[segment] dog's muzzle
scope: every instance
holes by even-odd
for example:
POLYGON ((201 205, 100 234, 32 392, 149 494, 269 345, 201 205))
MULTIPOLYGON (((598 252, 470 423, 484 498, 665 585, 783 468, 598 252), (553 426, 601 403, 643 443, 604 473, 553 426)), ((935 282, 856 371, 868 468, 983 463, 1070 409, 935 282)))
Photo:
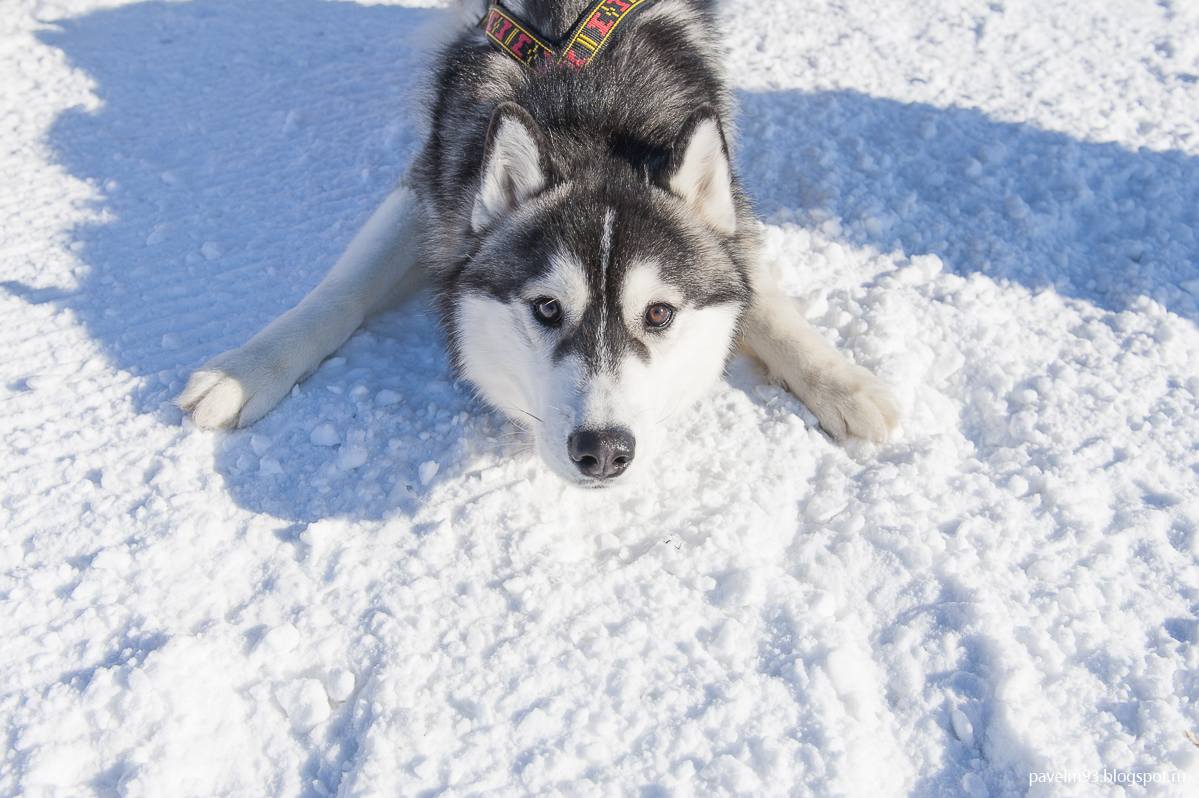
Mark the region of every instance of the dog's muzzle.
POLYGON ((635 450, 635 439, 630 430, 620 427, 615 427, 602 430, 578 430, 569 436, 567 443, 569 455, 581 473, 588 477, 599 479, 611 479, 623 473, 634 458, 635 450))

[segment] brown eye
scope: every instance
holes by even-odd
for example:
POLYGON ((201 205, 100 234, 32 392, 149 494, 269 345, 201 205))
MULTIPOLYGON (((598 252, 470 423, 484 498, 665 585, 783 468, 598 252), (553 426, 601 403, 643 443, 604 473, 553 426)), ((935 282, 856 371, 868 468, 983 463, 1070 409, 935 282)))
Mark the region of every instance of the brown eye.
POLYGON ((562 316, 562 310, 559 302, 555 299, 547 297, 542 297, 535 299, 532 303, 533 314, 539 323, 548 326, 556 326, 561 322, 562 316))
POLYGON ((651 306, 645 312, 644 319, 647 326, 656 329, 662 329, 668 326, 673 319, 675 313, 674 309, 667 305, 659 303, 651 306))

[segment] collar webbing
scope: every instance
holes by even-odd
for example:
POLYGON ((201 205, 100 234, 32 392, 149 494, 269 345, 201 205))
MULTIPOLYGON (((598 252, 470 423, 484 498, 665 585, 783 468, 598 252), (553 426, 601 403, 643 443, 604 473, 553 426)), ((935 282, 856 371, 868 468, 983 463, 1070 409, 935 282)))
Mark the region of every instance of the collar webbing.
POLYGON ((535 32, 534 28, 497 2, 491 4, 479 26, 485 30, 487 38, 504 52, 533 71, 542 72, 556 64, 565 65, 578 70, 586 68, 603 49, 618 26, 629 19, 635 11, 650 4, 654 0, 595 0, 575 24, 566 38, 566 44, 559 50, 535 32))

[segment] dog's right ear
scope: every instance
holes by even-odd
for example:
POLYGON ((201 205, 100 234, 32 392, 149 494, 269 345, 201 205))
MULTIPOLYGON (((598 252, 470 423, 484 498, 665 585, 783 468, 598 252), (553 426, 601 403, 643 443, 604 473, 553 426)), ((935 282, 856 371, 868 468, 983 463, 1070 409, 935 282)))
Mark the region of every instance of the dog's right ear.
POLYGON ((476 234, 489 226, 500 217, 509 213, 525 200, 541 192, 548 182, 549 166, 547 154, 548 148, 544 134, 528 112, 518 104, 505 102, 497 107, 492 116, 485 146, 479 190, 472 212, 471 227, 476 234))
POLYGON ((685 122, 672 148, 667 162, 658 179, 664 187, 682 199, 702 220, 719 233, 730 235, 736 231, 737 218, 728 148, 717 111, 713 106, 706 104, 696 109, 685 122))

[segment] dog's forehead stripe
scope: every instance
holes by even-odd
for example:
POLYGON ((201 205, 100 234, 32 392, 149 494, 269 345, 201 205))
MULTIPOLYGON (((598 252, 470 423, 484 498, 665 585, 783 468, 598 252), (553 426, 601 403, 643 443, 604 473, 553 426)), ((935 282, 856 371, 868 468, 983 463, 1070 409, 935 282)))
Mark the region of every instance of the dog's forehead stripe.
MULTIPOLYGON (((603 229, 601 234, 599 267, 600 279, 599 291, 597 299, 599 312, 599 337, 601 341, 607 341, 608 313, 608 275, 611 268, 612 234, 615 216, 614 209, 609 207, 605 212, 603 229)), ((602 363, 608 353, 606 346, 600 346, 599 355, 602 363)))
POLYGON ((621 264, 614 254, 618 244, 618 218, 614 208, 607 207, 601 216, 593 216, 591 224, 583 226, 573 240, 575 246, 568 259, 582 270, 582 301, 572 307, 575 315, 568 320, 569 332, 555 349, 555 361, 572 354, 577 355, 591 374, 611 371, 630 345, 630 338, 619 302, 621 275, 621 264))

